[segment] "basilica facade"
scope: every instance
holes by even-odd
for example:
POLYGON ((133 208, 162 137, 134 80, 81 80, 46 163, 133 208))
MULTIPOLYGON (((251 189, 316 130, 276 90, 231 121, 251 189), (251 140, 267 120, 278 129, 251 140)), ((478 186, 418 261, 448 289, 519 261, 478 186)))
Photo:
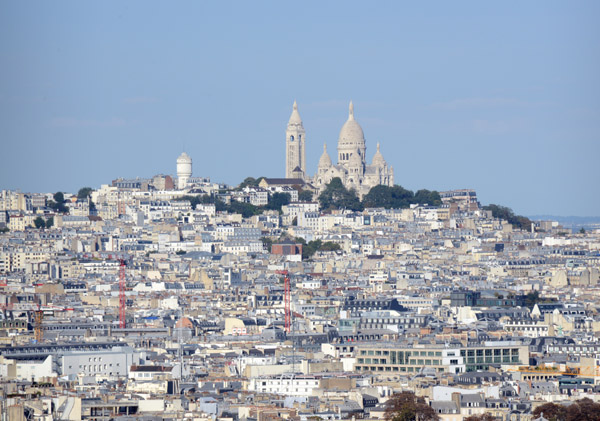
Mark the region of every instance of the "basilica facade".
POLYGON ((371 188, 377 185, 394 186, 393 168, 387 164, 381 153, 379 144, 370 164, 367 163, 366 154, 366 144, 362 128, 355 119, 353 103, 350 102, 348 119, 341 128, 337 145, 337 163, 333 163, 328 153, 326 143, 318 164, 317 173, 312 177, 307 176, 306 172, 305 149, 306 135, 296 102, 294 102, 292 113, 289 120, 286 132, 286 178, 300 178, 316 187, 321 192, 333 178, 339 177, 346 188, 354 189, 360 197, 368 193, 371 188))

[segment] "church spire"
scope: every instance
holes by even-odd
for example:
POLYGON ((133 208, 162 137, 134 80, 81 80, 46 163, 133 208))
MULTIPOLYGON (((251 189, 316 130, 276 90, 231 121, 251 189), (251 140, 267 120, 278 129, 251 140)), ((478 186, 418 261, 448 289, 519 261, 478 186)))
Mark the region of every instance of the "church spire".
POLYGON ((302 126, 302 120, 298 111, 298 107, 295 99, 293 105, 293 110, 291 114, 290 118, 288 122, 288 126, 293 125, 298 125, 302 126))
POLYGON ((354 120, 354 108, 352 100, 351 99, 349 106, 349 120, 354 120))

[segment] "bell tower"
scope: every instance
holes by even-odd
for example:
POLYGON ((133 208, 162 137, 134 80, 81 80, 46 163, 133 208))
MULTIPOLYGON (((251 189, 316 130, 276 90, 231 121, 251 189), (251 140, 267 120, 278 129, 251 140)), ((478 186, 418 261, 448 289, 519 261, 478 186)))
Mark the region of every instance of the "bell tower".
POLYGON ((306 176, 305 143, 305 132, 301 118, 298 112, 298 109, 296 101, 294 101, 293 110, 288 123, 286 131, 286 178, 297 178, 298 171, 295 169, 300 168, 303 180, 306 176))

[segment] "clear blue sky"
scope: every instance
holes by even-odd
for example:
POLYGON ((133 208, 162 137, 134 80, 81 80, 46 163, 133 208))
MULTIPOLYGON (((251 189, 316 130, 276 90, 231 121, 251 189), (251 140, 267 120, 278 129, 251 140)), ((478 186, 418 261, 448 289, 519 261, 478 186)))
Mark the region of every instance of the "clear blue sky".
POLYGON ((384 157, 394 167, 396 183, 411 189, 476 188, 482 203, 503 203, 521 214, 600 215, 600 1, 426 2, 273 1, 269 2, 38 1, 26 2, 12 1, 0 5, 0 137, 1 141, 0 188, 53 192, 59 190, 75 192, 82 186, 98 187, 114 178, 174 174, 176 157, 185 149, 194 159, 194 176, 210 176, 212 180, 237 185, 245 176, 284 176, 284 131, 295 98, 307 132, 308 173, 314 174, 324 141, 334 151, 350 98, 354 101, 356 118, 365 132, 369 161, 379 140, 384 157))

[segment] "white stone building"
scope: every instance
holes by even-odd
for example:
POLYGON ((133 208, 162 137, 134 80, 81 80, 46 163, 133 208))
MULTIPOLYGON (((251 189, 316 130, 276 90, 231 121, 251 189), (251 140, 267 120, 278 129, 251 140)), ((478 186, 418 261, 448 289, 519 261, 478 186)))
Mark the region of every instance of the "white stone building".
POLYGON ((317 172, 312 179, 306 176, 305 147, 305 133, 302 121, 299 114, 296 102, 295 101, 286 132, 286 178, 301 178, 313 184, 317 188, 322 191, 333 178, 339 177, 346 188, 354 189, 360 197, 368 193, 371 188, 378 185, 394 186, 393 168, 387 164, 381 153, 379 143, 371 163, 367 165, 365 137, 362 128, 355 119, 353 103, 350 102, 348 119, 342 127, 339 135, 337 149, 337 164, 333 164, 325 144, 323 153, 319 161, 317 172))

